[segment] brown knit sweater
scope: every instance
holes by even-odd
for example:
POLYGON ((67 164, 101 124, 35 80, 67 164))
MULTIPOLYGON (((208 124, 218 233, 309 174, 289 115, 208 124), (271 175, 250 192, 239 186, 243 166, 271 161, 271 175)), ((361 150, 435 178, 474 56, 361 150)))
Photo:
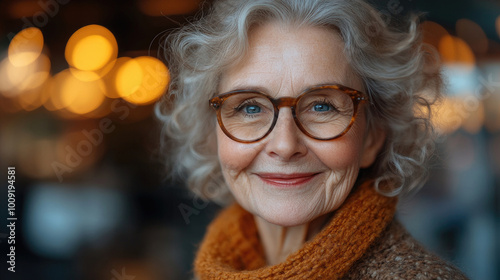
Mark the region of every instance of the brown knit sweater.
POLYGON ((324 229, 298 251, 292 254, 282 263, 271 266, 266 265, 265 257, 253 216, 238 205, 234 205, 224 210, 211 224, 197 254, 195 262, 195 274, 201 280, 214 279, 460 279, 467 279, 459 270, 423 249, 404 229, 399 223, 393 221, 396 199, 382 196, 377 193, 371 184, 367 183, 360 186, 349 196, 340 209, 335 212, 331 220, 324 229))
POLYGON ((397 221, 393 221, 377 240, 372 245, 366 252, 363 257, 354 264, 346 275, 341 279, 414 279, 418 280, 431 279, 446 279, 455 280, 468 279, 463 273, 451 264, 446 262, 428 251, 419 244, 397 221))

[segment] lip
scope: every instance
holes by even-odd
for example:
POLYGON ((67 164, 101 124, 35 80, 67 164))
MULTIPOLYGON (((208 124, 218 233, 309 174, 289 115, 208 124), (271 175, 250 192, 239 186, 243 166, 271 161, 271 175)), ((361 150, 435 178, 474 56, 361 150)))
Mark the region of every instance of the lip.
POLYGON ((282 173, 257 173, 256 175, 263 181, 268 184, 278 187, 286 188, 293 187, 298 187, 307 183, 314 179, 319 173, 292 173, 288 174, 282 173))

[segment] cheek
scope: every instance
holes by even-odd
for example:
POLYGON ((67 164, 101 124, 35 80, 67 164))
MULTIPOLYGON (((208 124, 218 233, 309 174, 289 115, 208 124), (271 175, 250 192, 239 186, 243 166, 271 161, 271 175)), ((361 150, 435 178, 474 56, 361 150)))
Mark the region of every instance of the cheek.
MULTIPOLYGON (((257 152, 254 146, 250 144, 243 144, 232 140, 225 135, 219 127, 217 127, 217 135, 218 155, 222 170, 225 175, 236 176, 251 164, 256 156, 257 152)), ((225 178, 234 180, 236 178, 225 178)))
POLYGON ((362 133, 358 133, 352 130, 353 133, 350 133, 338 139, 331 142, 327 142, 319 143, 319 145, 315 145, 315 153, 322 162, 328 167, 333 170, 344 169, 348 167, 359 167, 362 154, 363 137, 362 133))

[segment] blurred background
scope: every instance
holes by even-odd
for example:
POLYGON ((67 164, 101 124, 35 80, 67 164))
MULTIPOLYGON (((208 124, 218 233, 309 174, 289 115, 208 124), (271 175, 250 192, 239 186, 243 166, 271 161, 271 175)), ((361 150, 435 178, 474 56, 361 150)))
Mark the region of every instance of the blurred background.
MULTIPOLYGON (((45 0, 0 0, 0 166, 2 177, 0 196, 0 279, 104 279, 109 280, 190 279, 193 256, 207 225, 220 208, 191 196, 183 187, 183 182, 170 182, 163 179, 166 173, 158 155, 159 126, 154 117, 154 103, 164 92, 170 78, 161 42, 167 34, 190 20, 211 3, 194 0, 115 0, 111 1, 45 0), (9 218, 17 217, 15 233, 15 274, 8 271, 7 255, 9 251, 9 218), (8 167, 15 167, 15 216, 8 214, 8 167)), ((397 215, 414 236, 430 249, 459 267, 472 279, 500 279, 500 2, 495 0, 466 1, 398 0, 373 0, 387 22, 394 23, 412 11, 426 12, 423 28, 424 40, 439 51, 448 85, 446 98, 436 105, 434 121, 441 135, 428 182, 421 192, 402 201, 397 215)))

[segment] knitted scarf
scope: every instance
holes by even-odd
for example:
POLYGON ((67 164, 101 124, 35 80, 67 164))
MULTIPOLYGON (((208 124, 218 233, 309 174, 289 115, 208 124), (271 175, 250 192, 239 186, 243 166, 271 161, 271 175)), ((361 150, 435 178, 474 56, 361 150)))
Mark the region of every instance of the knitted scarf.
POLYGON ((264 251, 260 242, 258 232, 252 214, 235 204, 221 212, 209 227, 195 259, 195 274, 200 280, 219 279, 340 279, 365 252, 393 219, 397 199, 385 197, 377 193, 371 183, 364 183, 356 188, 349 196, 341 207, 337 210, 326 226, 311 240, 305 243, 303 248, 292 254, 283 262, 272 266, 267 266, 264 251))

